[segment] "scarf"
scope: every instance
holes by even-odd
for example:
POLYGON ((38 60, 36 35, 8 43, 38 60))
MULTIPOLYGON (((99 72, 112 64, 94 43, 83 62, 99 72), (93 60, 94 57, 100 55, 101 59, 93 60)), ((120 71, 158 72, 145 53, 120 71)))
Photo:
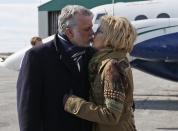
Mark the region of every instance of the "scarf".
POLYGON ((105 65, 109 60, 114 59, 118 59, 118 60, 122 59, 126 57, 127 52, 126 52, 122 50, 115 50, 111 48, 106 48, 102 50, 97 52, 97 54, 96 52, 90 61, 89 64, 89 79, 91 83, 94 82, 96 74, 98 74, 102 67, 102 65, 105 65))
POLYGON ((62 34, 58 34, 58 36, 61 40, 61 42, 65 50, 71 58, 75 63, 77 65, 79 72, 80 72, 83 65, 82 64, 82 58, 85 53, 85 48, 83 47, 79 47, 75 45, 70 42, 66 35, 62 34))

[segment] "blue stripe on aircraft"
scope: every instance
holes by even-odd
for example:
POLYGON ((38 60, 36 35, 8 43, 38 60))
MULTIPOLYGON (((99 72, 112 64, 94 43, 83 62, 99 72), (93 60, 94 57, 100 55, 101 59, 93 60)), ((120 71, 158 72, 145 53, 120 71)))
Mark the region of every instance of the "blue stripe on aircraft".
POLYGON ((135 45, 132 52, 131 51, 131 56, 142 58, 148 59, 161 60, 178 60, 178 32, 170 34, 169 34, 162 36, 161 36, 144 41, 135 45))

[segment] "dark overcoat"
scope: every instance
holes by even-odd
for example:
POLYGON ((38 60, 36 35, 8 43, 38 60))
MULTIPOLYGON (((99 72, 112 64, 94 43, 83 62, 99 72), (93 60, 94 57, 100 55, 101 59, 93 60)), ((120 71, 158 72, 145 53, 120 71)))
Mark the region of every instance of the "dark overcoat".
POLYGON ((85 120, 80 119, 64 111, 63 104, 63 99, 64 95, 69 93, 72 90, 74 94, 75 94, 88 100, 89 92, 89 83, 87 78, 88 74, 87 68, 89 59, 93 53, 93 49, 89 47, 84 48, 86 51, 83 57, 83 70, 79 73, 77 66, 73 61, 65 52, 64 48, 61 43, 61 39, 56 35, 54 39, 49 42, 38 47, 35 47, 26 52, 25 57, 24 57, 17 82, 17 103, 20 131, 90 131, 91 123, 85 120))

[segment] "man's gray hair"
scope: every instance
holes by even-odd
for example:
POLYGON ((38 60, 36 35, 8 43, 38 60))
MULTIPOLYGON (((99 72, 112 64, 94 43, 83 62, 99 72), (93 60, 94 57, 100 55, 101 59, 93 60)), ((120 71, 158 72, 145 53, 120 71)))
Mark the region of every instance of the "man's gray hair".
POLYGON ((93 17, 93 13, 88 9, 82 6, 76 5, 68 5, 64 7, 61 11, 61 13, 58 18, 58 29, 59 33, 62 33, 63 34, 66 28, 75 26, 76 24, 75 15, 80 14, 80 15, 89 16, 93 17))

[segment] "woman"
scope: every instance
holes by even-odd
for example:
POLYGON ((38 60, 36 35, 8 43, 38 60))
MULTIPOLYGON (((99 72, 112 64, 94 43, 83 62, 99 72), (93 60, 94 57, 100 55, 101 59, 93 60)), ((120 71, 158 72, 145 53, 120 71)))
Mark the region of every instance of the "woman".
POLYGON ((133 106, 133 81, 131 69, 128 60, 126 56, 132 50, 134 42, 136 38, 136 32, 129 21, 126 18, 114 16, 104 16, 101 21, 100 26, 96 32, 93 44, 94 48, 98 49, 98 51, 93 57, 90 61, 89 66, 89 78, 91 85, 91 101, 89 102, 81 98, 74 95, 69 96, 66 102, 64 107, 66 111, 75 115, 81 118, 94 122, 93 127, 93 131, 136 131, 132 106, 133 106))

